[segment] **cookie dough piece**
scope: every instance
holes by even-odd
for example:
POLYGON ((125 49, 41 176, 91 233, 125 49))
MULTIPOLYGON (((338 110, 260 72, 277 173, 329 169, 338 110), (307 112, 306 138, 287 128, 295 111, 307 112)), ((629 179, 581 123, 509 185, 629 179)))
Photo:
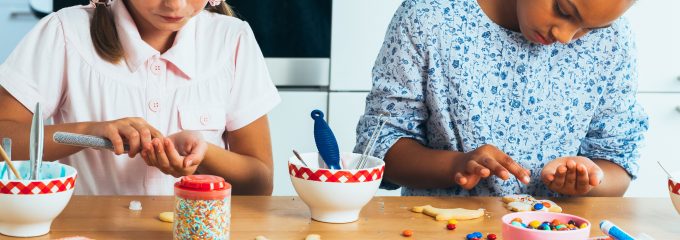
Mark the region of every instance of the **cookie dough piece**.
POLYGON ((161 212, 158 217, 161 221, 170 223, 174 222, 174 213, 172 212, 161 212))
POLYGON ((475 210, 459 208, 447 209, 436 208, 429 205, 423 206, 416 206, 411 209, 413 212, 422 213, 435 218, 438 221, 450 220, 451 219, 464 220, 475 219, 481 217, 484 213, 484 209, 479 209, 475 210))

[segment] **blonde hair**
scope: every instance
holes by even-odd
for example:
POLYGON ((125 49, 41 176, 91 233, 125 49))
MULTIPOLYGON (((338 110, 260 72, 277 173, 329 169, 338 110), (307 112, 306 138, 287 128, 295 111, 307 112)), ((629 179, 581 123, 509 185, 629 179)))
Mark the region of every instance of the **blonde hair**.
MULTIPOLYGON (((98 0, 101 2, 95 3, 95 10, 91 22, 90 33, 94 47, 99 56, 105 60, 112 63, 118 63, 125 55, 124 50, 120 42, 112 12, 109 8, 109 4, 103 3, 107 0, 98 0)), ((209 6, 205 9, 212 12, 229 16, 234 16, 234 13, 231 7, 223 0, 218 6, 209 6)))

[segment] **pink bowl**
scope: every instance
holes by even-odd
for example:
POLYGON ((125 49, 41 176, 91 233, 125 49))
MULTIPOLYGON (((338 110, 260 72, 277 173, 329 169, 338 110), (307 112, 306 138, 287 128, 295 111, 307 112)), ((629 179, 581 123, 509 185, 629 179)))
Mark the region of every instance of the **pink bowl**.
POLYGON ((502 235, 504 240, 584 240, 588 239, 590 231, 591 223, 586 219, 576 216, 562 213, 542 212, 535 211, 537 212, 520 212, 507 214, 502 217, 502 235), (565 231, 548 231, 522 228, 511 225, 510 222, 515 218, 520 218, 525 224, 535 220, 542 221, 551 221, 554 219, 567 223, 571 219, 578 223, 586 222, 588 226, 582 229, 565 231))

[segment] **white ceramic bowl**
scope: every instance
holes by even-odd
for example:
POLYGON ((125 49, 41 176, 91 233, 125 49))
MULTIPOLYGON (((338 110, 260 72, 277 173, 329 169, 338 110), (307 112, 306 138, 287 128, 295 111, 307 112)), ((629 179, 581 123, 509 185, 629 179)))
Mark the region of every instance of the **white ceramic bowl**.
POLYGON ((675 177, 673 178, 669 178, 668 180, 668 184, 669 194, 673 204, 677 212, 680 214, 680 179, 678 179, 678 176, 680 176, 680 172, 675 172, 671 175, 675 177))
POLYGON ((352 166, 360 158, 361 154, 347 153, 341 153, 343 170, 332 170, 318 167, 324 165, 316 153, 308 153, 300 155, 308 166, 306 167, 295 157, 291 157, 288 164, 289 172, 293 186, 300 197, 310 208, 312 219, 323 222, 334 223, 344 223, 357 221, 362 207, 369 202, 378 190, 384 171, 384 162, 380 159, 368 156, 365 169, 345 169, 345 166, 352 166))
MULTIPOLYGON (((0 165, 0 173, 4 173, 0 177, 0 234, 17 237, 31 237, 43 235, 48 233, 52 222, 62 211, 69 201, 73 193, 77 173, 75 169, 69 166, 55 162, 43 162, 41 170, 41 180, 8 180, 9 175, 14 176, 3 161, 0 165)), ((30 167, 28 161, 13 161, 14 165, 22 174, 27 172, 30 167)))

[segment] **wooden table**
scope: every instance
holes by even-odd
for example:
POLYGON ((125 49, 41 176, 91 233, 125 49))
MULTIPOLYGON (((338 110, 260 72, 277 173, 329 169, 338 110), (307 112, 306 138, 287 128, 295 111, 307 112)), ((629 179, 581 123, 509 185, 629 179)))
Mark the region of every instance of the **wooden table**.
MULTIPOLYGON (((472 198, 438 197, 376 197, 363 208, 359 221, 346 224, 331 224, 312 221, 307 206, 297 197, 243 197, 239 196, 232 199, 232 239, 251 239, 262 234, 270 239, 303 239, 309 233, 321 234, 322 239, 402 239, 400 232, 405 229, 412 229, 414 233, 413 239, 464 239, 465 235, 474 231, 485 233, 496 233, 500 236, 500 217, 508 213, 499 198, 481 197, 472 198), (428 204, 443 208, 487 208, 487 215, 476 220, 460 221, 456 230, 450 231, 445 228, 446 222, 438 222, 427 216, 417 213, 412 213, 408 209, 413 206, 428 204)), ((78 235, 98 239, 172 239, 172 224, 158 221, 156 216, 162 211, 172 211, 173 197, 100 197, 74 196, 65 210, 54 222, 49 234, 35 239, 51 239, 78 235), (131 200, 142 201, 143 211, 131 211, 127 208, 131 200)), ((565 212, 584 217, 596 224, 603 219, 609 219, 630 233, 644 232, 658 239, 680 239, 680 216, 667 198, 575 198, 571 199, 552 199, 562 206, 565 212)), ((591 236, 602 236, 598 227, 592 227, 591 236)), ((2 235, 1 239, 13 239, 2 235)))

